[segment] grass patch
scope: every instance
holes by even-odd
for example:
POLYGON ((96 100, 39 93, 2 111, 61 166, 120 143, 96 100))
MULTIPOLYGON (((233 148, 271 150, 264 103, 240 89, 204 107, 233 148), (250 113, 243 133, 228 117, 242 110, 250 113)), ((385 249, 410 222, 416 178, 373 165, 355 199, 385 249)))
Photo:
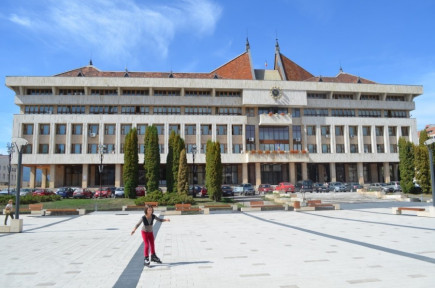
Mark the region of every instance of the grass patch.
POLYGON ((104 198, 100 199, 63 199, 59 201, 49 202, 43 202, 43 209, 85 209, 88 211, 95 211, 96 206, 98 211, 118 211, 122 210, 122 206, 129 205, 134 205, 134 199, 118 198, 104 198))

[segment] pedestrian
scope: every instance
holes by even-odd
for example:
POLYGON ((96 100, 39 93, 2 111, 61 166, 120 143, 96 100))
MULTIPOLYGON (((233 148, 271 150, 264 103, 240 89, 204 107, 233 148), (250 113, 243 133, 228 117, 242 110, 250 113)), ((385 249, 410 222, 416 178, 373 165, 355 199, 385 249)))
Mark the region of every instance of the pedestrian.
POLYGON ((13 212, 13 201, 11 198, 8 202, 8 203, 5 207, 5 218, 4 223, 5 227, 7 225, 7 221, 9 216, 13 219, 14 219, 13 212))
POLYGON ((132 236, 138 227, 143 224, 141 232, 144 243, 144 265, 149 266, 150 264, 149 253, 151 250, 151 261, 161 263, 161 260, 157 256, 155 252, 154 237, 153 230, 153 226, 154 220, 161 222, 170 222, 170 219, 163 219, 158 217, 154 214, 154 210, 152 206, 145 205, 144 214, 139 221, 135 226, 135 227, 131 233, 132 236))

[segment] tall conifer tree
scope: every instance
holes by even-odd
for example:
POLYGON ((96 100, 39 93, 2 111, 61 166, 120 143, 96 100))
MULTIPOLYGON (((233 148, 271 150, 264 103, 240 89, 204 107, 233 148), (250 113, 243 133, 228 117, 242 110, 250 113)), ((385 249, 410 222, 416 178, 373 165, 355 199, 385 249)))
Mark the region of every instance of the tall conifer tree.
POLYGON ((153 126, 148 127, 145 134, 145 145, 144 166, 146 178, 146 188, 148 192, 152 192, 158 190, 159 186, 160 174, 160 155, 158 138, 157 127, 153 126))
POLYGON ((178 181, 177 185, 177 190, 179 194, 188 194, 189 185, 188 180, 188 170, 186 154, 186 150, 184 149, 180 152, 179 162, 178 181))
POLYGON ((126 198, 135 198, 136 196, 135 189, 138 184, 138 152, 137 146, 138 148, 137 130, 133 127, 126 136, 124 146, 124 161, 123 174, 124 190, 124 194, 126 198))

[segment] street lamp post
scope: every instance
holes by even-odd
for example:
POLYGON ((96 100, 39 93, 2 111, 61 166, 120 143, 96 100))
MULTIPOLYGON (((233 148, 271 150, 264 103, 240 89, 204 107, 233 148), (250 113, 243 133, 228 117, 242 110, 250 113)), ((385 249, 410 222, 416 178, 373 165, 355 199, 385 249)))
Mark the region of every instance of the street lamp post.
POLYGON ((435 207, 435 180, 433 162, 433 151, 432 153, 435 143, 435 138, 432 138, 427 140, 423 143, 427 146, 429 154, 429 158, 430 162, 429 161, 430 167, 431 178, 432 196, 432 206, 435 207))
POLYGON ((7 147, 9 158, 8 167, 7 165, 8 173, 8 196, 10 193, 10 185, 11 167, 11 158, 14 151, 14 147, 13 143, 7 143, 7 147))
POLYGON ((21 182, 21 178, 22 166, 21 168, 22 162, 22 156, 23 150, 28 143, 27 139, 21 138, 12 138, 12 143, 15 144, 16 149, 17 147, 18 157, 17 177, 16 194, 16 204, 15 215, 15 219, 19 219, 19 215, 20 197, 21 182))
POLYGON ((192 147, 191 151, 192 155, 192 189, 192 194, 194 198, 196 195, 195 178, 196 174, 195 159, 195 155, 197 151, 197 148, 195 144, 192 147))
POLYGON ((104 153, 105 145, 101 144, 99 145, 100 163, 99 167, 100 189, 100 195, 101 197, 102 185, 102 176, 104 167, 103 164, 103 157, 104 153))

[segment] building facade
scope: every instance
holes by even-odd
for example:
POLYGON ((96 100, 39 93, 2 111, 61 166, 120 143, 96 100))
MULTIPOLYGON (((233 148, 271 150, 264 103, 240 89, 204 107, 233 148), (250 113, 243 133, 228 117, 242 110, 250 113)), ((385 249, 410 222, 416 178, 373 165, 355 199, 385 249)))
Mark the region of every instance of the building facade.
POLYGON ((69 185, 87 187, 98 186, 100 179, 98 168, 100 162, 99 145, 104 144, 102 184, 122 186, 123 147, 126 135, 132 127, 138 128, 139 160, 143 164, 144 135, 148 125, 156 125, 159 135, 162 182, 164 186, 165 165, 170 131, 175 130, 185 140, 188 164, 192 165, 192 147, 196 145, 195 165, 197 169, 197 184, 205 184, 205 146, 208 140, 220 142, 223 167, 223 183, 234 184, 245 182, 275 184, 282 181, 294 182, 308 178, 316 182, 333 181, 368 183, 398 180, 398 138, 404 137, 413 142, 417 141, 416 119, 410 118, 410 112, 415 109, 414 98, 423 93, 422 86, 380 84, 341 71, 334 77, 314 76, 282 54, 276 42, 274 69, 253 69, 250 46, 247 41, 245 52, 210 73, 120 72, 100 71, 93 64, 49 77, 6 77, 6 85, 15 92, 15 102, 20 108, 20 114, 14 115, 13 136, 28 139, 22 163, 31 169, 30 188, 35 185, 36 169, 42 169, 42 187, 56 187, 69 185))
POLYGON ((9 182, 10 183, 9 187, 15 187, 17 183, 16 172, 16 166, 11 164, 10 169, 10 174, 9 171, 9 164, 10 166, 9 159, 9 155, 1 155, 0 153, 0 186, 3 187, 7 187, 9 182))

